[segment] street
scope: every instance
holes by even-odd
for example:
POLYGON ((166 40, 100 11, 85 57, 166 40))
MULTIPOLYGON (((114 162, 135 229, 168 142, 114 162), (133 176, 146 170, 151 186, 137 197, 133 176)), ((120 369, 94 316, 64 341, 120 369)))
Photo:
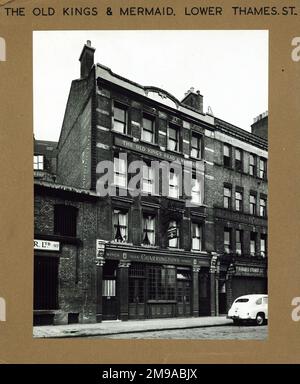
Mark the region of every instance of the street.
POLYGON ((232 340, 263 340, 267 338, 267 326, 253 326, 251 325, 235 326, 231 325, 193 328, 189 329, 180 329, 168 330, 154 331, 131 333, 110 335, 108 336, 96 336, 92 338, 127 339, 206 339, 225 340, 223 339, 232 340))

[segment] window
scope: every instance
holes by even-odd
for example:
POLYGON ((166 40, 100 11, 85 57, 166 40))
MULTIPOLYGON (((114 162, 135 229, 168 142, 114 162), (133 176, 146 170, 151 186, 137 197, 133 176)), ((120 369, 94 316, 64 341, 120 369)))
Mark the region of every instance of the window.
POLYGON ((169 150, 175 151, 179 151, 179 129, 176 127, 172 125, 171 124, 168 128, 168 144, 167 146, 169 150))
POLYGON ((144 215, 143 216, 143 235, 142 244, 145 245, 155 245, 155 216, 146 214, 144 215))
POLYGON ((253 232, 251 232, 250 235, 250 254, 251 256, 255 256, 256 252, 257 238, 257 233, 253 232))
POLYGON ((107 297, 115 297, 116 295, 116 280, 105 280, 107 279, 103 280, 102 289, 102 296, 107 297))
POLYGON ((152 194, 154 191, 154 173, 152 168, 151 167, 151 166, 144 164, 143 167, 142 189, 142 191, 148 193, 152 194))
POLYGON ((143 140, 150 143, 154 143, 155 133, 154 129, 155 125, 154 124, 154 120, 147 117, 143 117, 142 134, 142 140, 143 140))
POLYGON ((235 194, 235 209, 238 211, 243 211, 243 196, 242 192, 238 191, 236 191, 235 194))
POLYGON ((174 220, 172 220, 169 222, 168 235, 168 246, 174 248, 178 248, 179 246, 179 227, 178 223, 174 220))
POLYGON ((195 158, 201 159, 202 155, 201 151, 202 139, 201 135, 199 135, 194 133, 192 134, 191 147, 191 156, 195 158))
POLYGON ((120 106, 115 105, 114 110, 114 115, 113 130, 117 132, 125 134, 126 132, 127 134, 127 113, 126 109, 120 106))
POLYGON ((227 187, 224 187, 224 208, 226 208, 230 209, 231 207, 231 188, 227 187))
POLYGON ((250 214, 255 215, 256 215, 256 196, 252 194, 250 194, 250 214))
POLYGON ((266 207, 267 209, 267 203, 265 198, 260 198, 260 216, 265 217, 267 216, 267 212, 266 207))
POLYGON ((192 250, 196 250, 201 251, 202 249, 202 225, 198 223, 192 223, 192 250))
POLYGON ((76 207, 64 205, 56 205, 54 208, 54 233, 58 235, 76 237, 77 215, 78 211, 76 207))
POLYGON ((267 235, 265 234, 261 234, 260 243, 260 254, 262 257, 266 257, 267 253, 267 235))
POLYGON ((178 198, 179 198, 179 181, 178 174, 173 170, 171 170, 169 174, 169 197, 178 198))
POLYGON ((127 166, 125 158, 114 157, 114 183, 116 186, 126 188, 127 186, 127 166))
POLYGON ((254 155, 250 154, 249 157, 249 174, 253 176, 256 176, 256 159, 254 155))
POLYGON ((223 151, 223 162, 225 167, 231 167, 231 149, 229 145, 224 144, 223 151))
POLYGON ((259 176, 260 178, 265 179, 267 178, 267 161, 265 159, 261 158, 260 157, 259 164, 259 176))
POLYGON ((44 156, 42 155, 34 155, 34 170, 44 170, 44 156))
POLYGON ((127 212, 121 210, 115 209, 113 212, 113 217, 114 237, 114 241, 121 242, 128 242, 128 216, 127 212))
POLYGON ((176 268, 171 268, 167 266, 155 265, 149 265, 147 269, 148 285, 148 296, 150 300, 175 300, 176 275, 176 268))
POLYGON ((243 232, 240 230, 236 230, 236 254, 241 255, 242 253, 242 242, 243 232))
POLYGON ((224 231, 224 253, 230 253, 231 247, 231 230, 227 228, 225 228, 224 231))
POLYGON ((191 196, 191 200, 192 202, 197 204, 201 204, 201 191, 200 182, 196 177, 196 175, 193 175, 192 178, 192 185, 191 196))
POLYGON ((239 149, 235 149, 235 169, 238 171, 242 172, 243 170, 242 153, 243 152, 239 149))

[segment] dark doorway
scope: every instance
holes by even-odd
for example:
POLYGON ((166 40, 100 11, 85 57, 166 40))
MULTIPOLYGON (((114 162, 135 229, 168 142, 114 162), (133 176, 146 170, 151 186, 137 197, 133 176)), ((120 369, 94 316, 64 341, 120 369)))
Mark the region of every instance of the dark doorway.
POLYGON ((200 270, 199 279, 199 315, 202 316, 210 316, 210 280, 208 271, 206 272, 201 272, 200 270))
POLYGON ((118 262, 109 260, 107 260, 104 265, 103 270, 102 294, 103 306, 103 320, 116 320, 118 317, 118 313, 117 290, 117 268, 118 262))
POLYGON ((58 309, 58 272, 59 258, 51 256, 35 256, 34 261, 34 310, 53 310, 58 309))

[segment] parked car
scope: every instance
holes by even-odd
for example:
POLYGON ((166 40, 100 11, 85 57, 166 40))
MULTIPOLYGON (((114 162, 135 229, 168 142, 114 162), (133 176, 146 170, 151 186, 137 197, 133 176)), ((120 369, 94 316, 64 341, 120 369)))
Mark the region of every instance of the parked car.
POLYGON ((233 303, 228 313, 227 317, 233 320, 236 325, 244 321, 255 321, 258 326, 262 325, 266 323, 268 319, 268 295, 264 294, 251 294, 238 297, 233 303))

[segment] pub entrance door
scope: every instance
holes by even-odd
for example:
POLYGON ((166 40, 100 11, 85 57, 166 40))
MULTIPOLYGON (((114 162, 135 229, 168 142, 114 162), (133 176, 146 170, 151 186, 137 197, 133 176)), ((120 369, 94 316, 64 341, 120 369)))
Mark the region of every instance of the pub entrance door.
POLYGON ((118 316, 118 305, 116 292, 117 292, 116 286, 117 284, 117 261, 107 260, 103 267, 102 297, 103 313, 103 320, 117 320, 118 316))
POLYGON ((129 280, 129 318, 132 319, 141 319, 145 318, 145 279, 143 278, 132 278, 132 276, 129 280))
POLYGON ((191 316, 191 281, 185 280, 177 280, 177 315, 185 317, 186 316, 191 316))

